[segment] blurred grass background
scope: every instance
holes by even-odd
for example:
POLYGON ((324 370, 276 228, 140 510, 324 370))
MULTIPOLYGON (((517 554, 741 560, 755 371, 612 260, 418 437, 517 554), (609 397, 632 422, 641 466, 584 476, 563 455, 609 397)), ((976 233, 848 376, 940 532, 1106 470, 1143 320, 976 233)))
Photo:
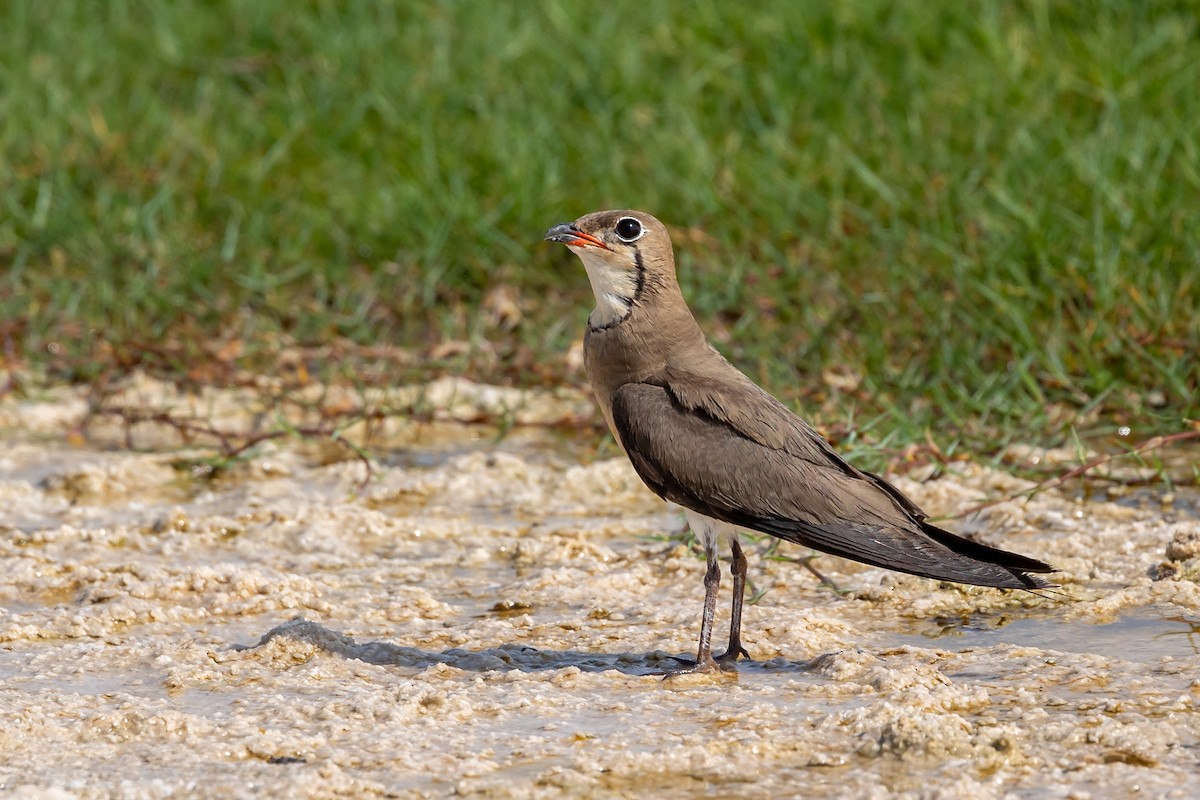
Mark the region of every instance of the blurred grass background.
POLYGON ((826 424, 870 426, 879 441, 918 442, 929 428, 940 441, 1065 440, 1072 430, 1131 425, 1138 435, 1175 431, 1197 416, 1200 339, 1200 27, 1194 2, 1055 1, 930 3, 765 1, 754 5, 678 0, 430 2, 6 0, 0 13, 0 359, 54 379, 86 381, 140 367, 183 380, 222 381, 276 368, 283 352, 311 353, 309 370, 328 380, 403 382, 449 373, 533 385, 584 380, 566 353, 581 334, 592 300, 582 268, 567 251, 540 242, 547 226, 606 206, 646 209, 674 228, 683 287, 702 324, 736 364, 826 424))

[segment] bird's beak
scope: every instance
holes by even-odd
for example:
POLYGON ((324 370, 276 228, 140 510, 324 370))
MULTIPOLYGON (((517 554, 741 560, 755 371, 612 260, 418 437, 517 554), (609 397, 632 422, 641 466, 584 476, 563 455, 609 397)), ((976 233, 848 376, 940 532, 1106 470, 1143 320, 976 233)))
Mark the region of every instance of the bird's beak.
POLYGON ((563 243, 571 247, 598 247, 602 249, 609 249, 601 240, 578 229, 574 223, 563 223, 550 228, 545 235, 544 240, 563 243))

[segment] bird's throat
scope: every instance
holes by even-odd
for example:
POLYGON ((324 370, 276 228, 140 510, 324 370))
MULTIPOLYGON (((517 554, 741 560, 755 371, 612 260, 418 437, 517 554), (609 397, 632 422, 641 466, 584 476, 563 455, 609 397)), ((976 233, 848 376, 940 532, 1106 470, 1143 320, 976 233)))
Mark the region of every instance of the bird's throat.
POLYGON ((644 271, 640 263, 633 269, 626 269, 585 251, 579 254, 588 276, 596 301, 596 307, 589 318, 589 328, 600 329, 615 326, 628 317, 641 291, 644 271))

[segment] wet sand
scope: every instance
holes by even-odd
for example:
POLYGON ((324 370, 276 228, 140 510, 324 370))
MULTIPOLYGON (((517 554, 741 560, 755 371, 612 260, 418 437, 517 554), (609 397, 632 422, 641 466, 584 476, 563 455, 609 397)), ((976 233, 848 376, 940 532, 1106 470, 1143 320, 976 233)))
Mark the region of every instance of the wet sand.
MULTIPOLYGON (((591 458, 590 448, 520 424, 504 439, 491 428, 461 423, 498 411, 515 422, 553 424, 591 413, 588 398, 566 392, 529 397, 506 390, 443 381, 423 393, 431 422, 391 421, 384 461, 364 487, 364 464, 334 446, 288 439, 266 442, 235 467, 210 477, 204 464, 212 451, 179 443, 168 429, 141 428, 130 451, 113 424, 93 426, 86 442, 72 435, 87 409, 78 390, 58 389, 34 401, 0 400, 0 719, 0 786, 13 797, 756 797, 1069 798, 1190 797, 1200 795, 1200 586, 1200 522, 1187 502, 1084 502, 1053 492, 992 507, 960 529, 1059 566, 1062 589, 1042 595, 953 586, 821 557, 814 564, 845 591, 835 592, 794 561, 763 557, 767 542, 750 542, 751 578, 762 598, 746 610, 745 643, 753 658, 734 676, 658 677, 695 651, 704 564, 681 540, 682 515, 647 492, 622 457, 591 458)), ((932 514, 950 513, 1025 484, 1005 474, 965 464, 960 474, 920 483, 900 477, 897 482, 932 514)), ((248 398, 231 391, 194 399, 144 379, 129 391, 150 406, 193 407, 210 419, 244 420, 248 398)), ((728 621, 728 579, 718 612, 718 642, 728 621)), ((787 545, 777 554, 798 559, 808 553, 787 545)))

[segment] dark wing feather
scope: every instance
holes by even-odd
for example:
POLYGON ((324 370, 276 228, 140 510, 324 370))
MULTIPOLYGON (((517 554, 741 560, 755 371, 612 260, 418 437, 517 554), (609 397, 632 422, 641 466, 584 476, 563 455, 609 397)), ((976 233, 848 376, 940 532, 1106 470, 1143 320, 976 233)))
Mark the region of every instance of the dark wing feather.
POLYGON ((929 516, 912 501, 880 477, 858 469, 842 458, 826 440, 773 396, 754 383, 713 350, 717 372, 712 375, 689 372, 670 366, 666 368, 661 384, 684 409, 701 412, 724 423, 742 436, 769 448, 783 451, 819 467, 833 467, 852 477, 869 481, 888 494, 909 514, 920 520, 929 516))
POLYGON ((920 576, 995 587, 1034 588, 1049 584, 1024 573, 1053 571, 1048 565, 1036 560, 969 541, 924 523, 919 509, 883 479, 856 470, 840 459, 822 456, 828 444, 790 413, 824 448, 812 441, 790 442, 785 435, 769 446, 704 410, 684 406, 666 384, 634 383, 619 387, 613 398, 613 420, 623 445, 641 479, 660 496, 705 515, 843 557, 920 576))

